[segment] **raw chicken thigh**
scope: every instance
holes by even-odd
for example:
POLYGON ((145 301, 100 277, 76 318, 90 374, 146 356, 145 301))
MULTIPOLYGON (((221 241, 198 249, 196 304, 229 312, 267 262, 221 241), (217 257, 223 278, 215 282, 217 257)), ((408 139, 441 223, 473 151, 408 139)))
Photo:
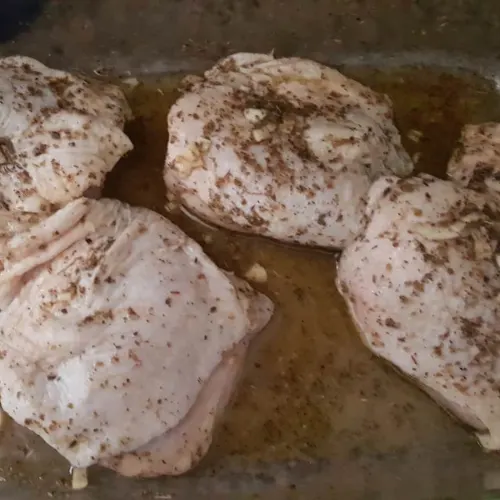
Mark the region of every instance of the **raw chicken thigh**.
POLYGON ((227 403, 244 360, 248 342, 270 319, 273 309, 271 301, 237 278, 220 270, 203 252, 201 247, 165 218, 146 209, 134 208, 115 200, 92 200, 79 198, 48 217, 4 211, 0 214, 0 257, 3 268, 0 274, 0 391, 2 407, 14 420, 36 433, 78 468, 100 463, 128 475, 179 474, 189 469, 203 456, 210 444, 215 421, 227 403))
POLYGON ((428 175, 421 175, 405 180, 389 177, 378 180, 370 190, 368 208, 370 221, 364 234, 345 250, 338 265, 338 286, 366 345, 376 354, 384 358, 418 382, 434 399, 476 430, 482 445, 488 449, 500 449, 500 278, 498 249, 500 210, 497 200, 486 194, 467 189, 451 181, 440 180, 428 175))
POLYGON ((262 235, 286 242, 326 247, 342 248, 363 228, 365 199, 370 183, 383 174, 407 175, 412 171, 411 161, 401 145, 399 135, 392 121, 392 109, 389 99, 323 65, 299 58, 275 59, 270 55, 240 53, 222 60, 201 78, 188 77, 185 83, 186 91, 171 109, 168 119, 169 139, 165 170, 165 180, 170 200, 176 199, 188 212, 212 224, 237 231, 262 235))
POLYGON ((132 144, 123 131, 125 121, 131 117, 131 112, 120 89, 112 85, 86 80, 61 71, 51 69, 36 61, 26 57, 15 56, 0 59, 0 202, 6 207, 13 210, 37 212, 50 210, 51 205, 60 206, 87 193, 98 192, 107 174, 124 154, 132 149, 132 144))

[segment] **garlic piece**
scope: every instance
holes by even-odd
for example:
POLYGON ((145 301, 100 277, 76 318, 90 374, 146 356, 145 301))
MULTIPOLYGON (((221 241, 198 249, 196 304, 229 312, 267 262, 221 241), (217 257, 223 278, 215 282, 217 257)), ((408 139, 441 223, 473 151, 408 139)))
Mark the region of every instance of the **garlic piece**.
POLYGON ((254 140, 257 142, 261 142, 266 139, 270 137, 270 132, 267 128, 263 128, 261 129, 256 129, 252 131, 252 135, 254 140))
POLYGON ((457 238, 460 234, 466 227, 466 223, 459 220, 458 222, 451 224, 448 226, 437 226, 429 224, 416 224, 413 229, 417 234, 419 234, 427 239, 432 240, 440 241, 441 240, 447 240, 457 238))
POLYGON ((266 269, 261 265, 255 262, 247 271, 244 276, 247 280, 252 281, 258 283, 263 283, 267 282, 268 277, 266 269))
POLYGON ((256 124, 262 121, 267 115, 267 111, 262 109, 254 108, 248 108, 244 110, 244 115, 247 120, 251 123, 256 124))
POLYGON ((430 224, 416 224, 414 227, 414 231, 427 239, 439 241, 440 240, 445 240, 457 238, 465 230, 469 224, 479 221, 484 218, 481 214, 474 212, 466 215, 459 220, 446 226, 442 226, 430 224))
POLYGON ((72 478, 72 490, 80 490, 85 489, 88 485, 87 468, 71 468, 72 478))
POLYGON ((185 157, 179 156, 178 158, 177 156, 175 163, 175 167, 179 173, 182 178, 188 178, 192 172, 195 167, 194 166, 191 161, 187 160, 185 157))
POLYGON ((208 138, 204 137, 200 137, 195 143, 195 147, 197 148, 199 153, 205 153, 209 151, 211 147, 211 142, 208 138))
POLYGON ((474 253, 476 258, 482 260, 489 259, 494 255, 494 250, 488 238, 485 228, 479 228, 476 230, 472 231, 471 235, 473 239, 474 243, 474 253))
POLYGON ((255 82, 259 84, 272 84, 274 79, 270 76, 269 75, 256 73, 257 74, 252 75, 252 80, 255 82))
POLYGON ((495 256, 495 260, 498 267, 500 268, 500 254, 496 254, 495 256))
POLYGON ((123 84, 128 86, 129 88, 133 89, 138 86, 140 82, 139 81, 137 78, 133 77, 129 77, 122 80, 122 82, 123 84))
POLYGON ((177 203, 174 201, 167 201, 167 202, 164 206, 165 211, 169 213, 176 211, 179 207, 178 203, 177 203))
POLYGON ((252 131, 252 136, 256 142, 261 142, 265 139, 270 139, 268 138, 272 136, 271 135, 276 129, 276 125, 273 123, 269 123, 264 127, 253 130, 252 131))
POLYGON ((408 139, 416 143, 420 142, 421 139, 423 134, 422 131, 414 129, 413 129, 409 131, 407 135, 408 139))
POLYGON ((466 215, 463 217, 462 217, 461 221, 467 223, 476 222, 482 219, 483 217, 482 215, 476 212, 473 212, 466 215))
POLYGON ((175 168, 183 178, 188 178, 194 169, 201 168, 204 166, 204 160, 203 155, 211 148, 211 141, 203 137, 189 145, 183 154, 177 156, 174 161, 175 168))

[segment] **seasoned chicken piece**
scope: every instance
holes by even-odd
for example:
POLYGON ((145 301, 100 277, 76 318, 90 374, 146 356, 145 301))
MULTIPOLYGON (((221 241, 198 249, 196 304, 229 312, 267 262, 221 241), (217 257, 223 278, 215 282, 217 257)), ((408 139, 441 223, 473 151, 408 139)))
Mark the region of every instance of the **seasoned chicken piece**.
POLYGON ((450 181, 440 180, 426 174, 405 181, 392 177, 379 179, 370 190, 368 209, 370 221, 365 232, 344 251, 338 266, 338 286, 366 345, 376 354, 389 361, 405 374, 410 376, 439 403, 476 430, 480 441, 486 449, 500 449, 500 370, 500 275, 497 248, 499 237, 500 208, 496 200, 487 195, 464 188, 450 181))
POLYGON ((448 165, 448 177, 464 186, 481 191, 492 190, 500 193, 500 123, 489 122, 480 124, 466 124, 462 131, 458 147, 456 148, 448 165))
POLYGON ((0 393, 2 407, 14 420, 37 433, 77 468, 103 463, 125 474, 153 475, 181 473, 193 466, 208 449, 215 421, 227 402, 244 359, 247 343, 270 319, 274 307, 268 298, 254 291, 244 282, 220 270, 203 252, 200 246, 162 216, 143 208, 134 208, 114 200, 93 200, 77 199, 47 218, 3 211, 0 218, 0 257, 3 267, 0 277, 0 393))
POLYGON ((389 99, 344 76, 337 71, 311 61, 296 58, 276 59, 269 55, 242 53, 226 58, 204 74, 204 78, 188 77, 184 94, 172 107, 168 117, 169 139, 165 170, 165 180, 170 200, 177 199, 188 212, 212 224, 237 231, 267 236, 281 241, 325 247, 342 248, 360 231, 364 223, 365 197, 371 183, 380 175, 389 174, 407 175, 412 171, 411 161, 401 145, 399 135, 392 121, 392 111, 389 99))
POLYGON ((112 85, 83 79, 65 72, 51 69, 30 58, 16 56, 0 59, 0 201, 9 209, 36 212, 46 211, 53 205, 62 205, 87 193, 96 194, 103 183, 106 175, 123 155, 132 149, 132 144, 123 131, 125 121, 132 116, 121 89, 112 85))

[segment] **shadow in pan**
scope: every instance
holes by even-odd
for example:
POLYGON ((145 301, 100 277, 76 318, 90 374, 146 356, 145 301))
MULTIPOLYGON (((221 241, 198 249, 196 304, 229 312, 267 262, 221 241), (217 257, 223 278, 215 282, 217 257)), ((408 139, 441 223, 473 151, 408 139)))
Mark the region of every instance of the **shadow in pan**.
POLYGON ((42 10, 45 0, 0 0, 0 42, 6 42, 13 38, 23 31, 27 29, 32 22, 38 17, 42 10))

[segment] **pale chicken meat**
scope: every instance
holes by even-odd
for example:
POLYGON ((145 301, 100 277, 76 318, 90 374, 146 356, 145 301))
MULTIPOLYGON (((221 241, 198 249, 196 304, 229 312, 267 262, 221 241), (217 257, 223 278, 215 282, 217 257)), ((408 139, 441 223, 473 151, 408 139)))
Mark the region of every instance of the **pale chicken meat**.
POLYGON ((206 453, 211 445, 214 426, 228 402, 244 365, 244 360, 248 345, 241 343, 225 354, 224 358, 207 381, 195 403, 181 423, 173 430, 164 434, 132 452, 100 461, 101 465, 115 470, 122 475, 138 477, 152 477, 162 475, 179 475, 191 469, 206 453))
POLYGON ((399 134, 393 122, 392 106, 388 98, 344 76, 335 70, 312 61, 296 58, 276 59, 271 55, 240 53, 224 59, 200 77, 186 77, 183 94, 172 107, 168 117, 169 139, 164 175, 170 203, 181 203, 185 211, 208 223, 241 232, 265 236, 285 242, 341 249, 363 228, 366 195, 371 183, 383 174, 408 175, 412 170, 412 163, 401 145, 399 134))
POLYGON ((489 195, 465 188, 454 182, 437 179, 428 175, 420 175, 414 178, 403 180, 392 177, 380 178, 370 190, 367 214, 370 220, 366 229, 344 252, 338 264, 338 287, 345 299, 362 338, 371 351, 390 362, 415 381, 438 402, 463 421, 474 428, 482 445, 488 449, 500 450, 500 279, 498 245, 500 234, 500 209, 497 199, 489 195))
POLYGON ((271 319, 273 303, 243 281, 221 270, 205 255, 200 246, 162 216, 143 208, 134 208, 115 200, 93 200, 78 198, 50 216, 4 211, 0 213, 0 258, 3 267, 0 276, 0 394, 2 407, 15 421, 37 433, 75 467, 83 468, 100 463, 127 475, 151 476, 182 473, 196 464, 209 447, 214 427, 232 392, 243 364, 248 343, 271 319))
POLYGON ((123 155, 132 149, 132 144, 123 131, 124 124, 132 115, 122 91, 116 86, 78 77, 63 71, 51 69, 37 61, 26 57, 14 56, 0 59, 0 203, 12 210, 36 212, 47 212, 87 193, 98 194, 106 175, 123 155))

